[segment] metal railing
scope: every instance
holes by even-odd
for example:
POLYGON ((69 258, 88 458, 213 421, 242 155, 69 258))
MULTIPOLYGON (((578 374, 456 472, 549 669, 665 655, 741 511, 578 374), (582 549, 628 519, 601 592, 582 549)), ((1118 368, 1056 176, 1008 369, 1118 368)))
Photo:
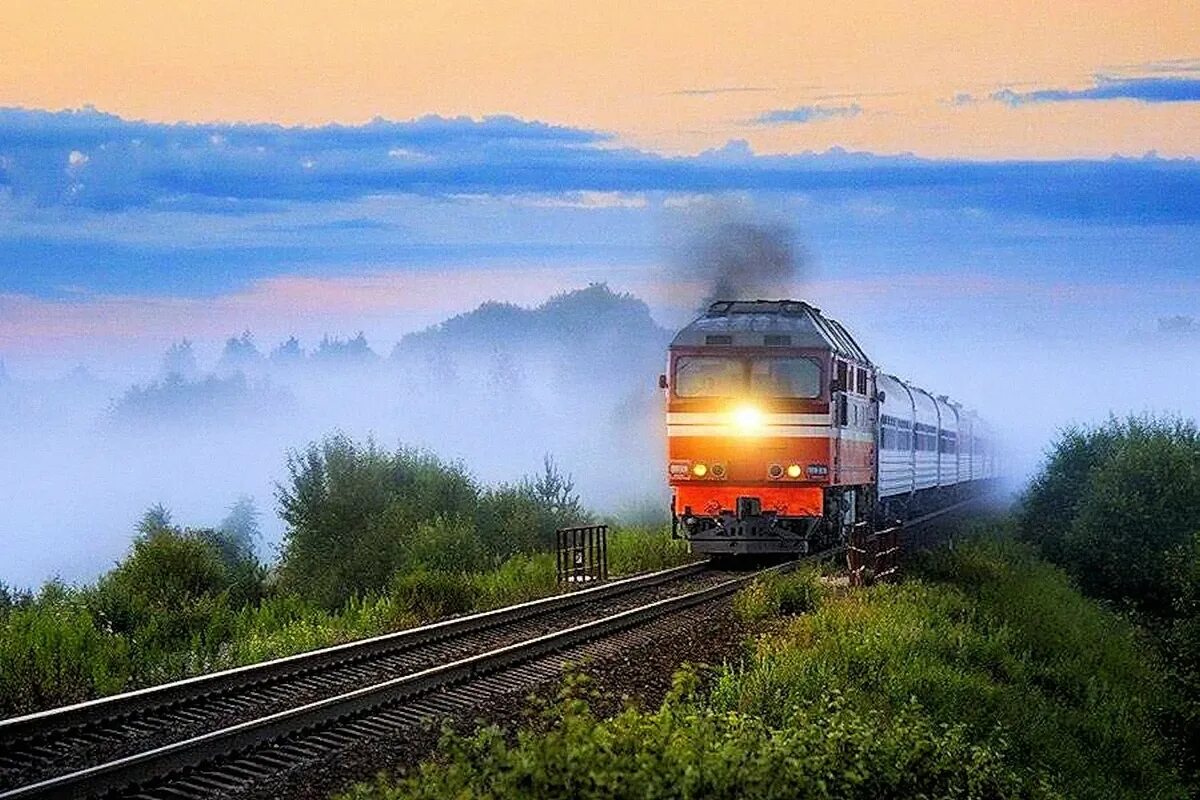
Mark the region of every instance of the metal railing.
POLYGON ((608 580, 607 553, 607 525, 595 525, 564 528, 557 530, 556 562, 557 566, 557 579, 559 583, 580 584, 608 580))
POLYGON ((847 564, 851 586, 865 586, 875 582, 892 580, 898 577, 901 557, 901 537, 902 526, 894 525, 877 532, 869 522, 864 521, 853 525, 847 545, 847 564))

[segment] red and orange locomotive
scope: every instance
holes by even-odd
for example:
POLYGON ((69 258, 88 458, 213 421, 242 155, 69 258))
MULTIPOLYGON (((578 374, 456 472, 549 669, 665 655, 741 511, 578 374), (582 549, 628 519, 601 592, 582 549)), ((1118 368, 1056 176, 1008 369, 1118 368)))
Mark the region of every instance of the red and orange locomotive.
POLYGON ((977 419, 944 398, 937 399, 877 370, 846 329, 805 302, 756 300, 714 302, 705 315, 681 330, 670 345, 668 373, 659 381, 668 394, 668 466, 676 533, 690 540, 693 551, 718 554, 806 552, 838 539, 855 522, 884 515, 897 519, 958 500, 995 472, 991 457, 975 459, 988 446, 977 419), (889 398, 876 387, 879 378, 907 396, 889 398), (924 415, 914 392, 931 399, 932 416, 924 415), (880 483, 880 464, 888 467, 884 482, 880 483))

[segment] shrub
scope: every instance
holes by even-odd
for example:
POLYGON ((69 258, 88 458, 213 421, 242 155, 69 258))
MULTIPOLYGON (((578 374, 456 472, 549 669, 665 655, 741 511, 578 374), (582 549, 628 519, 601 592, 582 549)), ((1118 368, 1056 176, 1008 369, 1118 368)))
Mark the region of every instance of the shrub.
MULTIPOLYGON (((497 728, 488 728, 467 739, 447 734, 442 744, 443 760, 428 764, 408 779, 359 785, 343 796, 349 800, 462 797, 515 798, 728 798, 1041 797, 1054 796, 1037 777, 1007 767, 999 749, 972 745, 960 728, 935 726, 920 714, 903 709, 895 715, 859 712, 832 695, 791 714, 785 726, 772 726, 751 715, 713 711, 686 694, 676 692, 657 712, 649 714, 630 709, 609 720, 596 719, 584 702, 569 699, 553 710, 551 729, 542 734, 524 730, 512 744, 497 728)), ((694 686, 685 674, 683 685, 694 686)))
POLYGON ((1178 567, 1200 560, 1195 536, 1200 532, 1200 433, 1193 422, 1132 418, 1120 421, 1114 419, 1099 427, 1068 430, 1062 435, 1024 498, 1019 530, 1024 538, 1037 544, 1049 559, 1067 569, 1089 594, 1132 604, 1156 614, 1168 614, 1182 590, 1178 567))
POLYGON ((123 638, 99 630, 90 612, 74 591, 57 583, 50 583, 36 596, 9 611, 0 621, 0 716, 31 712, 47 706, 81 701, 97 695, 122 690, 129 679, 131 667, 128 648, 123 638))
POLYGON ((553 594, 558 590, 554 558, 549 552, 529 555, 517 555, 508 559, 495 569, 480 574, 475 578, 479 609, 494 608, 524 602, 553 594))
POLYGON ((398 575, 392 586, 392 593, 401 608, 423 620, 432 620, 451 615, 460 614, 476 608, 479 597, 474 580, 467 573, 421 571, 413 573, 398 575))

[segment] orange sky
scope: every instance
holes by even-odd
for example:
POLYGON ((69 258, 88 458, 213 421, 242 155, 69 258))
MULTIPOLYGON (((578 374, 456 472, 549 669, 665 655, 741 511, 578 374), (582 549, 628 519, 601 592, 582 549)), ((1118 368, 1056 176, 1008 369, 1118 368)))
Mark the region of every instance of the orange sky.
POLYGON ((848 148, 976 157, 1106 155, 1113 153, 1195 154, 1200 136, 1200 103, 1077 102, 1010 109, 992 101, 956 108, 945 102, 957 92, 985 94, 1003 86, 1073 87, 1087 84, 1093 74, 1162 60, 1200 57, 1200 2, 880 2, 832 3, 512 2, 508 3, 189 0, 170 2, 5 0, 0 26, 0 104, 54 109, 89 104, 124 116, 163 120, 271 120, 291 123, 358 122, 377 115, 400 119, 426 114, 509 114, 614 131, 624 143, 689 153, 741 137, 763 152, 848 148), (768 109, 853 102, 863 106, 859 116, 770 128, 747 126, 744 121, 768 109), (670 94, 683 88, 758 87, 769 91, 700 95, 670 94))

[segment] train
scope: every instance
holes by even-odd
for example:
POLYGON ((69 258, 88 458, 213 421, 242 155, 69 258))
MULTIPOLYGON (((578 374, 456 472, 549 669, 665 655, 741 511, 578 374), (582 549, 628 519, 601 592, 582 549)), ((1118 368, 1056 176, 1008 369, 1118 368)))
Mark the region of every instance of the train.
POLYGON ((667 464, 673 534, 688 541, 693 552, 722 556, 812 553, 846 539, 855 524, 892 525, 938 512, 988 491, 1000 475, 995 438, 985 420, 944 395, 937 395, 879 369, 844 326, 808 303, 794 300, 729 300, 713 302, 704 314, 680 330, 669 345, 667 370, 658 381, 666 396, 667 464))

